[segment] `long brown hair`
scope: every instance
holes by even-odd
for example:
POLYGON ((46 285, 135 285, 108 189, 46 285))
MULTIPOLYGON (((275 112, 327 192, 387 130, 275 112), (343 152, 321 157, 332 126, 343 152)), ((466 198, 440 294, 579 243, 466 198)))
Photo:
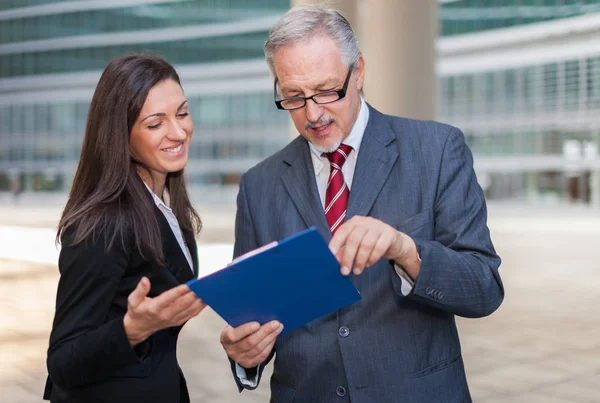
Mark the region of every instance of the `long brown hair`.
MULTIPOLYGON (((128 235, 142 256, 162 264, 164 259, 160 228, 154 209, 154 203, 137 171, 139 164, 132 158, 129 147, 131 130, 138 117, 151 88, 163 81, 171 79, 181 85, 179 77, 174 68, 161 57, 135 54, 115 58, 107 65, 98 83, 90 106, 80 159, 68 200, 58 226, 57 241, 65 241, 63 234, 68 229, 72 234, 67 238, 70 245, 78 244, 100 233, 104 233, 107 252, 118 240, 126 249, 125 240, 128 235)), ((166 184, 171 196, 171 206, 188 245, 201 228, 201 222, 188 197, 184 180, 183 170, 167 174, 166 184)))

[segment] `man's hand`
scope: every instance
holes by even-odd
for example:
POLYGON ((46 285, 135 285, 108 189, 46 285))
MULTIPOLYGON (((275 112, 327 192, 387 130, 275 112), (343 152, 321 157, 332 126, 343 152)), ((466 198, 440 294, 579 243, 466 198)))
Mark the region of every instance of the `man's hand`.
POLYGON ((370 217, 354 216, 338 228, 329 245, 329 246, 341 265, 341 274, 348 275, 351 271, 356 275, 361 274, 367 266, 371 266, 382 258, 393 260, 407 272, 414 280, 418 274, 420 264, 415 243, 409 236, 396 230, 389 225, 379 220, 370 217))
POLYGON ((250 322, 234 328, 228 325, 221 333, 220 341, 229 358, 245 368, 251 368, 255 367, 264 361, 270 354, 274 346, 277 337, 283 329, 283 325, 277 321, 271 321, 261 326, 255 322, 250 322))
POLYGON ((183 284, 164 292, 155 298, 151 298, 147 296, 150 290, 150 281, 144 276, 128 297, 128 309, 124 319, 125 331, 130 342, 134 346, 142 342, 157 331, 170 327, 178 326, 198 315, 207 305, 193 293, 187 285, 183 284))

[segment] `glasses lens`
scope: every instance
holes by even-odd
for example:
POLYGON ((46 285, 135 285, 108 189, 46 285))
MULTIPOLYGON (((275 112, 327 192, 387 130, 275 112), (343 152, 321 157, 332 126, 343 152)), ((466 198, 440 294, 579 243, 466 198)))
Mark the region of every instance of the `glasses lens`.
POLYGON ((305 101, 301 98, 290 98, 281 101, 281 105, 286 109, 291 109, 298 108, 303 106, 305 101))
POLYGON ((320 104, 333 102, 338 100, 339 96, 337 92, 335 91, 331 91, 329 92, 325 92, 317 94, 312 98, 316 101, 315 102, 320 104))

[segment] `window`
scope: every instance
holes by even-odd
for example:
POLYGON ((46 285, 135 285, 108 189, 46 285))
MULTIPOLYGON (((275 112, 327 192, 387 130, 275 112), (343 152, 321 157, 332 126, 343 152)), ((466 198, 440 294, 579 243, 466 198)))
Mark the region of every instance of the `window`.
POLYGON ((565 96, 565 107, 568 109, 575 109, 579 106, 580 82, 579 78, 580 76, 580 65, 579 61, 570 61, 565 63, 565 80, 564 84, 565 86, 564 90, 565 96))
POLYGON ((536 69, 533 67, 529 67, 522 70, 522 97, 525 110, 529 111, 533 111, 535 108, 536 91, 537 85, 537 80, 536 69))
POLYGON ((495 106, 497 101, 497 96, 495 75, 492 71, 484 74, 484 95, 485 99, 486 111, 489 114, 493 114, 496 108, 495 106))
POLYGON ((557 105, 558 87, 558 68, 557 64, 551 64, 543 66, 543 92, 545 107, 545 109, 550 110, 555 110, 557 105))
POLYGON ((514 112, 515 102, 515 98, 517 94, 516 86, 517 82, 517 79, 515 70, 508 70, 503 72, 502 76, 504 81, 504 98, 503 102, 504 106, 504 111, 509 114, 511 114, 514 112))

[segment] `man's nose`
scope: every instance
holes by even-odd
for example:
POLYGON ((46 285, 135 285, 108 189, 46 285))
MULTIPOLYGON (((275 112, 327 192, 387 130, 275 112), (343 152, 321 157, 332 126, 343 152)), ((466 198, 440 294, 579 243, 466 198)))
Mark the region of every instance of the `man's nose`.
POLYGON ((320 105, 316 103, 311 99, 310 99, 306 101, 305 109, 306 107, 306 117, 308 121, 314 123, 318 121, 321 117, 323 114, 323 107, 320 105))

